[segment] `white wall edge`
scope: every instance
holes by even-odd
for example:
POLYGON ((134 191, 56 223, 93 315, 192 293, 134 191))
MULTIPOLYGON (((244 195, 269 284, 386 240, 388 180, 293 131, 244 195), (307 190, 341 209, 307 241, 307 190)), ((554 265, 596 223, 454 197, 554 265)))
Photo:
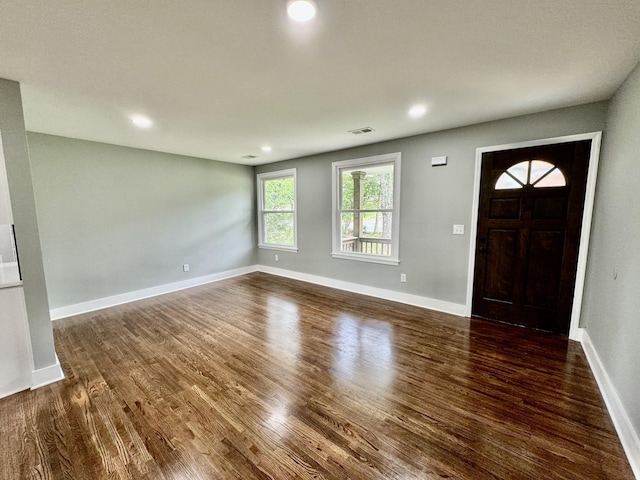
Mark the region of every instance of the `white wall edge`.
POLYGON ((293 279, 328 287, 397 302, 429 309, 460 316, 464 316, 465 305, 448 302, 431 298, 374 287, 367 286, 299 272, 267 266, 262 265, 258 265, 257 270, 261 272, 293 279))
POLYGON ((56 382, 65 378, 58 358, 56 354, 56 363, 47 367, 46 367, 32 371, 31 382, 31 390, 33 390, 50 384, 56 382))
POLYGON ((103 309, 135 301, 181 290, 214 282, 254 272, 256 271, 256 266, 249 266, 240 268, 163 285, 107 297, 97 299, 85 302, 52 309, 50 311, 51 319, 55 320, 103 309))
POLYGON ((10 390, 3 391, 0 391, 0 399, 2 399, 10 396, 20 392, 24 391, 29 388, 27 387, 23 388, 19 388, 10 390))
POLYGON ((631 422, 612 382, 590 338, 588 332, 582 328, 582 346, 607 408, 631 467, 636 479, 640 479, 640 439, 631 422))

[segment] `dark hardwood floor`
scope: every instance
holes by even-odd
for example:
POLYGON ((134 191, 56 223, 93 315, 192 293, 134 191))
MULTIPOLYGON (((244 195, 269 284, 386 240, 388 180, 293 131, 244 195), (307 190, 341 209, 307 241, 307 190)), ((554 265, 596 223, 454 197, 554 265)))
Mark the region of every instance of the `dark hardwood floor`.
POLYGON ((389 479, 629 479, 633 476, 579 344, 558 337, 503 325, 471 320, 258 273, 54 322, 58 354, 67 378, 50 386, 0 400, 0 478, 91 479, 141 478, 156 479, 264 478, 389 479))

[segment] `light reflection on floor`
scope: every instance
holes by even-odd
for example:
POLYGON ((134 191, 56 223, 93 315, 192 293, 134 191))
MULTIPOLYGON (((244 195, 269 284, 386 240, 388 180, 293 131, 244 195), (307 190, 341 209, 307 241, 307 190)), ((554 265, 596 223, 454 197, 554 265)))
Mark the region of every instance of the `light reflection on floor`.
MULTIPOLYGON (((276 377, 287 377, 297 370, 297 360, 301 350, 300 339, 300 330, 299 326, 300 316, 297 305, 284 299, 272 296, 267 299, 267 311, 266 332, 269 348, 275 352, 272 358, 289 359, 290 363, 286 366, 279 363, 272 363, 268 368, 276 377)), ((265 426, 275 432, 281 437, 286 435, 286 426, 290 407, 286 392, 282 390, 277 401, 266 406, 264 421, 265 426)))
POLYGON ((391 324, 382 321, 356 319, 348 316, 342 316, 337 319, 334 340, 334 352, 333 365, 337 380, 341 382, 354 383, 380 391, 387 390, 391 385, 395 375, 393 343, 393 329, 391 324))
POLYGON ((299 323, 300 317, 297 305, 281 298, 273 297, 269 297, 267 304, 267 335, 270 347, 280 352, 286 352, 293 356, 297 356, 300 352, 300 336, 299 323))

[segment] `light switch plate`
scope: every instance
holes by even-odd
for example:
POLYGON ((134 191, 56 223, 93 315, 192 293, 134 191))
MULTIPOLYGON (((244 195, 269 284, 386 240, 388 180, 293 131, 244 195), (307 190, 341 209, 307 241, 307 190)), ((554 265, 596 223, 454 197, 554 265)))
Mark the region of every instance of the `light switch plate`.
POLYGON ((464 226, 465 225, 455 224, 453 226, 453 234, 456 235, 464 235, 464 226))

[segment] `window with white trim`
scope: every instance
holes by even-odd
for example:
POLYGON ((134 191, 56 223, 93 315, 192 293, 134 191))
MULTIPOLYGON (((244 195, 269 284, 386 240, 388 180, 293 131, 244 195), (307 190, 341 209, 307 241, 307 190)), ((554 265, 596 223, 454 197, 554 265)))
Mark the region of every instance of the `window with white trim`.
POLYGON ((257 175, 259 247, 276 249, 297 251, 296 175, 296 169, 290 169, 259 174, 257 175))
POLYGON ((332 257, 339 258, 395 265, 399 263, 398 247, 399 243, 399 230, 400 167, 401 153, 395 153, 332 163, 333 197, 333 238, 332 257))

